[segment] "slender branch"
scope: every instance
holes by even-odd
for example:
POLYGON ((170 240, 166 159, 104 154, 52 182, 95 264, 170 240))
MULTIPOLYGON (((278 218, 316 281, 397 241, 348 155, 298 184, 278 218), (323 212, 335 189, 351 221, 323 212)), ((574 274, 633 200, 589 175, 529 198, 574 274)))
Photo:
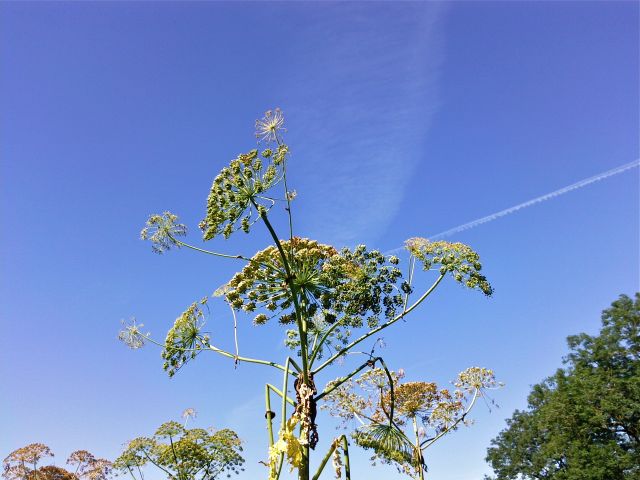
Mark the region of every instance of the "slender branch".
POLYGON ((226 254, 200 248, 182 241, 176 238, 172 234, 168 233, 169 238, 175 243, 180 246, 188 248, 206 254, 223 258, 242 260, 251 263, 256 263, 262 266, 275 270, 278 269, 269 263, 259 262, 251 258, 242 255, 238 255, 226 254))
POLYGON ((323 335, 320 340, 312 351, 312 354, 309 361, 309 368, 311 368, 317 356, 321 350, 322 346, 331 333, 341 324, 341 320, 337 321, 332 324, 323 335))
POLYGON ((416 459, 416 469, 418 470, 419 478, 420 480, 424 480, 424 473, 423 469, 424 461, 421 448, 418 428, 416 416, 414 415, 412 418, 413 428, 415 439, 415 445, 414 447, 416 459))
POLYGON ((350 461, 347 436, 343 435, 342 434, 341 438, 343 446, 344 467, 345 469, 345 480, 349 480, 351 479, 350 470, 350 461))
POLYGON ((312 480, 318 480, 321 474, 336 448, 336 442, 334 441, 331 445, 325 456, 323 458, 320 464, 316 473, 312 478, 312 480))
MULTIPOLYGON (((290 241, 293 237, 293 226, 292 222, 291 201, 289 195, 288 184, 287 186, 286 167, 286 155, 283 161, 283 180, 285 191, 285 197, 287 204, 286 210, 288 215, 289 225, 290 241)), ((281 141, 276 131, 275 135, 278 146, 281 146, 281 141)))
POLYGON ((126 465, 127 470, 131 476, 132 476, 134 480, 138 480, 133 473, 131 467, 128 465, 126 465))
POLYGON ((172 435, 169 435, 170 444, 172 452, 178 473, 178 479, 182 478, 182 475, 180 463, 179 463, 172 438, 172 435))
POLYGON ((329 389, 325 389, 322 393, 316 396, 314 400, 317 402, 323 398, 328 395, 340 386, 356 375, 367 367, 373 367, 376 361, 381 360, 381 357, 376 357, 366 362, 362 365, 357 368, 352 372, 346 376, 339 379, 333 383, 329 389))
POLYGON ((236 353, 235 358, 234 364, 236 368, 238 364, 239 350, 237 331, 237 319, 235 311, 235 310, 229 303, 229 306, 231 310, 233 318, 234 329, 234 333, 235 353, 236 353))
POLYGON ((168 233, 169 238, 178 245, 181 246, 210 255, 225 258, 242 260, 250 262, 253 261, 252 259, 241 255, 237 255, 227 254, 222 253, 204 249, 197 247, 182 241, 176 238, 172 234, 168 233))
POLYGON ((267 426, 269 445, 269 447, 272 447, 274 443, 273 428, 272 420, 273 418, 271 409, 270 394, 270 385, 266 383, 265 388, 265 406, 266 410, 265 415, 267 426))
MULTIPOLYGON (((412 285, 413 278, 414 274, 415 262, 415 257, 411 255, 410 258, 410 269, 408 283, 410 288, 412 285)), ((403 311, 406 311, 410 294, 411 293, 406 293, 404 303, 403 311)))
MULTIPOLYGON (((280 254, 286 274, 286 281, 291 291, 293 303, 295 309, 301 349, 303 382, 308 383, 307 346, 307 341, 306 322, 303 317, 299 306, 297 289, 294 284, 291 269, 285 253, 278 237, 267 217, 264 213, 261 213, 261 217, 272 237, 280 254)), ((258 209, 257 204, 252 200, 253 205, 258 209)))
POLYGON ((356 345, 373 335, 395 323, 399 320, 403 318, 413 310, 429 296, 442 280, 445 275, 441 273, 440 275, 427 291, 415 302, 408 308, 404 309, 402 313, 385 323, 376 328, 373 329, 368 332, 341 349, 312 372, 314 375, 330 364, 337 358, 347 352, 356 345))
POLYGON ((213 346, 214 345, 207 345, 210 350, 240 362, 252 363, 266 365, 271 366, 280 370, 285 371, 285 367, 281 365, 271 361, 250 358, 238 356, 213 346))
POLYGON ((465 411, 457 420, 444 430, 435 436, 425 441, 420 444, 423 451, 434 443, 440 438, 445 435, 457 426, 461 422, 463 421, 470 412, 476 402, 479 395, 479 391, 480 390, 476 389, 473 396, 472 400, 469 405, 465 411))
POLYGON ((282 391, 273 385, 271 384, 265 384, 268 389, 268 390, 273 392, 282 398, 286 400, 286 402, 292 405, 293 406, 295 406, 295 401, 291 398, 288 396, 284 396, 282 391))
POLYGON ((157 467, 164 471, 170 478, 174 476, 173 473, 172 473, 153 460, 144 449, 141 449, 141 450, 147 459, 153 464, 157 467))

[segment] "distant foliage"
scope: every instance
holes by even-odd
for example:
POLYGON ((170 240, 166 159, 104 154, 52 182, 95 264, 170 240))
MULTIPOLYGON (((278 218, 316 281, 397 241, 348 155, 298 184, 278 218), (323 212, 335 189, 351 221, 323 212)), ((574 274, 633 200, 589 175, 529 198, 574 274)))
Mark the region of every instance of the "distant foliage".
POLYGON ((156 471, 152 478, 166 478, 174 480, 212 480, 222 476, 228 476, 232 473, 238 473, 243 470, 242 443, 236 433, 228 429, 215 431, 198 428, 187 429, 186 424, 190 418, 196 417, 194 409, 187 409, 183 414, 184 424, 172 421, 162 424, 151 437, 138 437, 128 443, 124 451, 114 462, 114 466, 117 471, 140 480, 144 480, 143 467, 153 467, 156 471))
POLYGON ((492 465, 497 480, 533 479, 540 480, 628 480, 640 478, 640 294, 636 293, 635 300, 623 294, 602 315, 602 328, 599 335, 591 336, 584 333, 568 337, 570 352, 564 362, 565 366, 543 382, 534 386, 528 399, 529 405, 527 410, 515 412, 507 422, 508 427, 495 438, 488 450, 487 461, 492 465))
POLYGON ((105 459, 97 458, 87 451, 81 450, 73 452, 68 458, 66 463, 71 466, 69 470, 56 466, 38 466, 43 459, 54 456, 49 447, 40 443, 33 443, 12 452, 4 459, 2 477, 8 480, 107 480, 112 470, 112 463, 105 459))

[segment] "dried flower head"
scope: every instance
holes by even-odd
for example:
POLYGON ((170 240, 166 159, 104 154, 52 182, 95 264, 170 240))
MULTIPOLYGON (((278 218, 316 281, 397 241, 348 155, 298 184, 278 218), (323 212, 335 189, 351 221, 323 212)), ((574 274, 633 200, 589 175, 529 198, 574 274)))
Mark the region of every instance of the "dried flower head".
POLYGON ((142 240, 150 240, 152 243, 152 248, 154 252, 160 254, 171 249, 173 247, 180 247, 180 244, 177 242, 176 237, 185 236, 188 230, 185 225, 178 223, 178 216, 167 211, 162 214, 155 214, 150 216, 140 234, 142 240))
POLYGON ((262 119, 256 120, 255 126, 256 128, 256 137, 261 141, 270 142, 279 140, 278 136, 278 132, 287 130, 284 127, 284 116, 282 112, 278 107, 277 109, 267 111, 262 119))
POLYGON ((188 408, 183 411, 181 417, 185 420, 185 424, 190 419, 196 418, 197 417, 197 413, 195 409, 193 408, 188 408))
POLYGON ((137 349, 143 347, 147 339, 150 335, 150 333, 143 333, 141 329, 144 327, 144 324, 137 324, 136 320, 133 316, 127 325, 124 320, 122 320, 123 328, 118 335, 118 339, 123 342, 132 349, 137 349))
POLYGON ((458 374, 457 381, 453 384, 457 387, 469 392, 479 390, 495 388, 501 386, 501 384, 497 382, 493 371, 489 369, 478 367, 471 367, 458 374))

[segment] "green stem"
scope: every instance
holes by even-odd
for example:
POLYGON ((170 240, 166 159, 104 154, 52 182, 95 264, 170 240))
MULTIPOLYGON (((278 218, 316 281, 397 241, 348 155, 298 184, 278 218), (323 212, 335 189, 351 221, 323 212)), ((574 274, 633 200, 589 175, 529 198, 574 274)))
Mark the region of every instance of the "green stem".
POLYGON ((285 367, 274 362, 270 361, 263 360, 250 358, 246 357, 237 356, 229 352, 227 352, 211 345, 207 345, 210 350, 220 354, 238 361, 266 365, 271 366, 280 370, 285 371, 285 367))
POLYGON ((326 454, 323 458, 320 464, 316 473, 312 478, 312 480, 318 480, 321 474, 336 448, 336 442, 334 441, 326 454))
POLYGON ((416 464, 416 468, 418 472, 419 480, 424 480, 423 464, 424 464, 422 456, 422 452, 419 435, 418 429, 417 420, 415 416, 412 417, 413 423, 413 427, 415 439, 415 447, 416 464))
POLYGON ((267 263, 259 262, 251 258, 246 257, 242 255, 235 255, 225 254, 204 249, 200 248, 184 242, 174 237, 170 234, 168 234, 169 238, 173 241, 178 245, 206 254, 223 258, 234 259, 242 260, 251 263, 256 263, 262 266, 273 269, 273 270, 277 270, 275 267, 267 263))
POLYGON ((440 438, 456 427, 460 422, 462 422, 469 413, 473 407, 476 402, 479 395, 479 391, 480 390, 476 389, 473 396, 472 400, 467 408, 463 414, 452 424, 440 433, 434 437, 424 441, 420 445, 423 450, 429 447, 434 443, 440 438))
POLYGON ((268 437, 269 443, 269 447, 272 447, 274 443, 272 415, 270 397, 270 386, 268 383, 265 387, 265 407, 266 409, 265 416, 267 424, 268 437))
MULTIPOLYGON (((261 364, 271 366, 280 370, 285 371, 285 367, 275 362, 238 356, 209 344, 207 348, 212 351, 235 360, 250 363, 261 364)), ((145 340, 164 349, 165 345, 145 335, 145 340)), ((181 348, 180 351, 188 352, 195 351, 202 351, 191 348, 181 348)), ((291 363, 298 372, 300 372, 300 368, 292 360, 291 363)))
POLYGON ((356 345, 373 335, 395 323, 399 320, 403 318, 413 310, 429 296, 442 280, 445 275, 441 273, 438 278, 422 296, 408 308, 404 309, 402 313, 391 320, 368 332, 341 349, 312 372, 314 375, 330 364, 336 359, 348 351, 356 345))
POLYGON ((323 335, 318 343, 314 347, 312 350, 312 354, 309 361, 309 368, 311 368, 317 356, 321 350, 322 346, 329 336, 341 323, 340 321, 336 321, 333 325, 331 325, 323 335))
POLYGON ((295 402, 293 399, 288 396, 284 396, 282 391, 273 385, 271 384, 266 384, 269 390, 286 400, 286 402, 292 405, 293 406, 295 406, 295 402))
POLYGON ((328 390, 326 389, 314 399, 316 402, 320 400, 332 392, 336 389, 341 385, 346 382, 361 371, 367 367, 373 367, 376 361, 382 360, 379 356, 368 361, 362 365, 346 376, 339 379, 334 383, 331 386, 328 390))
MULTIPOLYGON (((413 278, 414 274, 415 262, 415 257, 411 256, 410 257, 410 269, 408 283, 410 288, 412 285, 413 278)), ((408 302, 410 293, 407 293, 405 296, 403 311, 407 309, 408 302)))
MULTIPOLYGON (((308 384, 308 371, 307 339, 306 322, 303 317, 299 305, 297 289, 294 284, 294 279, 292 275, 288 260, 278 237, 267 217, 264 213, 261 213, 261 217, 272 237, 280 254, 286 274, 286 280, 291 292, 297 319, 297 323, 300 340, 302 363, 302 371, 304 384, 308 384)), ((252 200, 254 207, 258 210, 257 204, 252 200)))
POLYGON ((349 480, 351 479, 350 470, 350 460, 348 446, 348 441, 346 436, 342 435, 341 439, 343 444, 343 454, 344 460, 345 476, 345 480, 349 480))

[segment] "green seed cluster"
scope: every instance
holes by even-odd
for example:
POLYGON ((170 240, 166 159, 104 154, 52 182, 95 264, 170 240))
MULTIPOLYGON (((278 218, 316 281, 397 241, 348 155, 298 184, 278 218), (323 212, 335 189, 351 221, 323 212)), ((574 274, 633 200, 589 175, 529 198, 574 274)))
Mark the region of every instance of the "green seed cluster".
POLYGON ((437 241, 433 242, 423 238, 413 238, 406 241, 406 247, 413 256, 422 262, 425 270, 429 270, 435 266, 440 265, 439 270, 441 274, 450 273, 457 282, 471 289, 478 289, 488 296, 492 295, 493 289, 484 275, 480 274, 481 266, 479 255, 467 245, 460 243, 454 243, 443 241, 437 241))
POLYGON ((162 356, 164 363, 163 367, 170 377, 174 375, 180 368, 190 360, 196 357, 205 347, 209 345, 209 335, 202 335, 201 331, 204 324, 204 313, 200 307, 206 303, 206 298, 199 302, 195 302, 184 312, 177 318, 172 328, 168 331, 162 356))
POLYGON ((359 245, 354 250, 342 249, 339 255, 335 255, 323 268, 323 277, 332 290, 319 298, 324 309, 335 311, 342 325, 357 328, 366 323, 369 328, 378 327, 381 316, 390 321, 399 313, 404 301, 404 295, 412 291, 408 283, 402 281, 402 271, 397 267, 398 259, 392 256, 389 262, 384 255, 376 250, 368 251, 365 245, 359 245))
MULTIPOLYGON (((279 315, 281 324, 290 324, 295 322, 295 314, 291 311, 292 299, 285 268, 279 250, 274 245, 255 254, 242 271, 236 274, 226 286, 226 298, 233 308, 250 312, 263 308, 270 314, 260 313, 254 319, 254 324, 262 324, 279 315)), ((311 317, 318 310, 315 300, 325 289, 320 277, 323 263, 338 253, 334 248, 306 238, 294 237, 290 240, 280 241, 292 275, 291 282, 299 295, 301 304, 306 308, 306 316, 311 317)))
POLYGON ((152 242, 152 250, 156 253, 161 254, 173 247, 180 247, 175 238, 181 236, 185 236, 187 232, 187 228, 185 225, 178 223, 178 216, 167 211, 162 214, 154 214, 150 216, 141 232, 140 236, 142 240, 148 240, 152 242))
POLYGON ((289 148, 285 145, 279 145, 275 152, 268 148, 259 154, 255 149, 245 154, 241 154, 222 170, 214 180, 207 201, 207 211, 205 219, 199 224, 205 240, 209 240, 221 234, 227 239, 234 231, 241 230, 248 233, 252 224, 259 218, 259 214, 269 208, 263 204, 273 205, 273 201, 261 195, 282 180, 283 176, 283 168, 289 148))
MULTIPOLYGON (((253 321, 260 326, 276 316, 283 325, 296 323, 291 286, 295 290, 309 333, 319 332, 339 321, 340 327, 333 329, 333 338, 345 343, 351 334, 351 330, 366 325, 370 328, 375 328, 382 318, 391 319, 400 313, 405 295, 411 292, 410 284, 402 281, 402 274, 397 265, 398 259, 394 257, 388 260, 378 251, 368 251, 363 244, 353 250, 345 249, 338 251, 334 248, 309 239, 295 237, 290 240, 280 242, 291 271, 291 278, 288 278, 279 250, 274 246, 258 252, 244 269, 233 277, 226 287, 225 294, 227 300, 233 308, 250 312, 259 311, 253 321)), ((299 344, 297 329, 287 331, 287 345, 293 348, 299 344)))

